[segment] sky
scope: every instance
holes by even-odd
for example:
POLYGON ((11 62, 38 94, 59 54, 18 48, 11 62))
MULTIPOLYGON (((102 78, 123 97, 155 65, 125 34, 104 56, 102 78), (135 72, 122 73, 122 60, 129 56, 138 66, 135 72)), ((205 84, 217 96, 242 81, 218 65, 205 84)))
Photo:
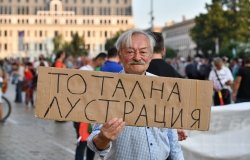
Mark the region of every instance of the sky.
MULTIPOLYGON (((181 22, 182 21, 182 17, 185 16, 187 20, 188 19, 192 19, 193 18, 201 13, 206 13, 205 5, 206 3, 210 4, 212 0, 153 0, 154 18, 154 26, 161 26, 159 27, 165 26, 165 23, 169 21, 181 22)), ((133 2, 133 12, 134 20, 136 28, 138 28, 145 29, 150 27, 150 7, 151 9, 150 4, 151 0, 132 0, 133 2)))

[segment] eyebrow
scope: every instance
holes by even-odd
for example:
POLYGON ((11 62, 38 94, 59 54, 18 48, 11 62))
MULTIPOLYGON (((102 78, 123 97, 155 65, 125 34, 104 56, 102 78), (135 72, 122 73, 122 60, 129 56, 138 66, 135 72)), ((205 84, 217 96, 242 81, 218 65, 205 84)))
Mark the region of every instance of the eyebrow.
MULTIPOLYGON (((143 48, 139 48, 139 50, 147 49, 149 47, 141 47, 143 48)), ((129 47, 126 49, 131 49, 135 50, 135 48, 129 47)))

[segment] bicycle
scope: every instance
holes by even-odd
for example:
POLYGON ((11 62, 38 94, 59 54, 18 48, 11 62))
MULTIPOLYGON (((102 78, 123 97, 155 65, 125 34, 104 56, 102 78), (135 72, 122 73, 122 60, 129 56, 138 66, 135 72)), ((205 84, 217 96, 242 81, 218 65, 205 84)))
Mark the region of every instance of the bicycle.
POLYGON ((6 119, 10 116, 12 109, 11 103, 9 101, 6 97, 2 96, 2 102, 0 108, 0 114, 2 114, 2 116, 0 116, 1 120, 0 118, 0 122, 2 122, 6 121, 6 119))

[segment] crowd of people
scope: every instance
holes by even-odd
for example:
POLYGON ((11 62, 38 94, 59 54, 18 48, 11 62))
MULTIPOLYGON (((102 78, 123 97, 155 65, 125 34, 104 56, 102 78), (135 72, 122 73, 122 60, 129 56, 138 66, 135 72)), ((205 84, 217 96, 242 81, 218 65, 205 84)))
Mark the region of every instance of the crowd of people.
MULTIPOLYGON (((29 59, 5 59, 1 61, 0 81, 1 87, 4 80, 9 78, 11 83, 16 85, 15 103, 23 103, 22 92, 25 92, 24 102, 27 109, 35 107, 34 100, 34 93, 36 89, 37 79, 37 68, 40 66, 63 68, 71 68, 83 70, 112 72, 121 73, 138 74, 148 76, 158 76, 184 78, 213 81, 214 94, 213 99, 214 106, 229 104, 233 102, 250 102, 250 87, 248 84, 250 81, 250 57, 243 60, 235 58, 230 60, 226 57, 216 57, 212 59, 199 56, 193 58, 189 57, 179 57, 173 60, 164 60, 165 54, 164 41, 161 33, 151 32, 146 32, 139 30, 131 30, 122 34, 117 41, 115 46, 109 49, 107 53, 102 52, 93 58, 85 56, 79 57, 74 57, 67 55, 63 50, 57 53, 55 59, 46 58, 42 55, 32 63, 29 59)), ((102 125, 97 124, 93 125, 81 122, 74 122, 74 127, 76 131, 77 141, 75 160, 82 160, 84 156, 84 150, 87 149, 87 160, 93 160, 95 151, 100 157, 108 157, 112 159, 160 159, 164 160, 169 159, 184 159, 180 146, 178 142, 187 138, 186 132, 182 130, 166 129, 161 129, 145 127, 130 127, 126 126, 122 119, 115 118, 102 125)))

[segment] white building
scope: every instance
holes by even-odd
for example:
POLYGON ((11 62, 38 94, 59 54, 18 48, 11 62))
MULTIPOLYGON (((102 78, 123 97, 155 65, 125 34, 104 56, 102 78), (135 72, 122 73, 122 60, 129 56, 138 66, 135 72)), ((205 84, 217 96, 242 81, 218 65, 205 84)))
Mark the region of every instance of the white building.
POLYGON ((0 0, 0 58, 7 57, 18 57, 23 56, 36 57, 40 54, 48 55, 52 53, 53 47, 52 39, 57 35, 62 34, 64 41, 70 41, 72 34, 77 32, 79 35, 84 37, 85 43, 88 46, 90 55, 95 55, 104 50, 106 39, 113 37, 119 30, 127 30, 134 27, 134 24, 132 14, 132 0, 50 0, 52 1, 44 0, 0 0))
POLYGON ((189 56, 193 56, 196 54, 196 50, 195 52, 196 45, 192 40, 190 36, 190 30, 193 28, 195 24, 194 19, 189 20, 185 20, 185 18, 182 22, 178 23, 171 23, 167 24, 167 26, 162 29, 163 37, 164 35, 165 45, 167 47, 169 47, 177 51, 178 56, 181 56, 185 57, 189 56))

